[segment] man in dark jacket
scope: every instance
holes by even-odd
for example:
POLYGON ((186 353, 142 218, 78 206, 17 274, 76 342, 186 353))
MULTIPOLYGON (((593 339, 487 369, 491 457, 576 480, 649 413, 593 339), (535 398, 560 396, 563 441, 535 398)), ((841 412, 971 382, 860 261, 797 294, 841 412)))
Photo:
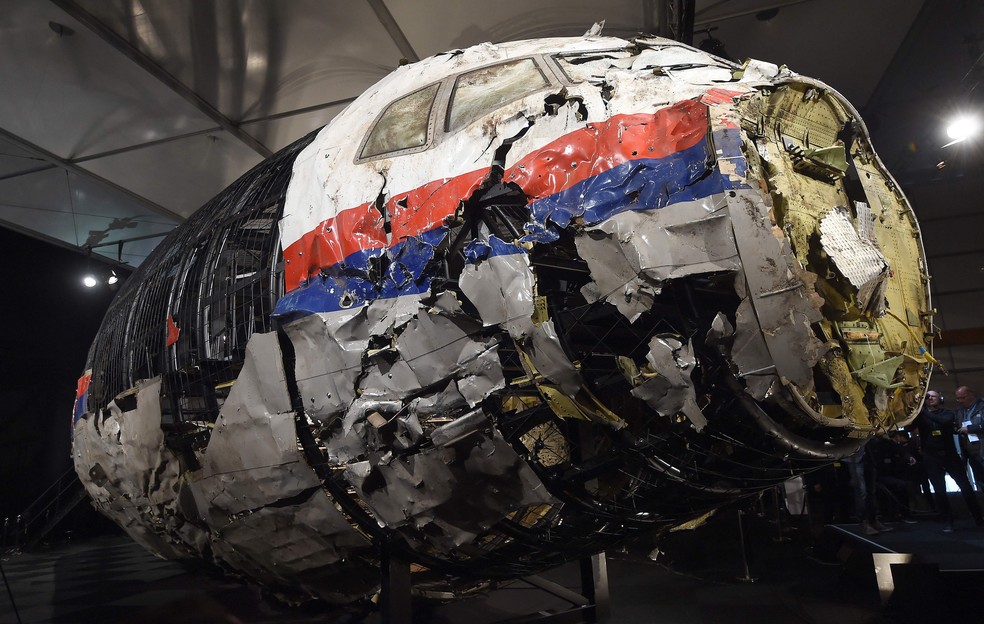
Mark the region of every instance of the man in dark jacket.
POLYGON ((882 435, 871 439, 867 445, 867 450, 871 454, 876 466, 876 491, 880 494, 879 503, 885 502, 883 511, 890 520, 900 520, 906 523, 914 523, 911 513, 911 504, 909 498, 910 474, 916 461, 904 446, 888 435, 882 435))
POLYGON ((956 417, 965 466, 969 464, 972 471, 979 491, 984 485, 984 464, 982 460, 980 435, 984 435, 984 399, 979 398, 975 392, 966 386, 962 386, 956 389, 955 395, 959 406, 956 417))
POLYGON ((937 508, 945 521, 944 532, 953 532, 953 517, 946 491, 945 475, 949 473, 959 487, 969 510, 978 526, 984 526, 984 517, 968 478, 962 461, 957 452, 954 437, 957 431, 955 412, 943 408, 943 400, 938 391, 931 390, 926 393, 925 404, 913 423, 920 437, 925 466, 936 496, 937 508))

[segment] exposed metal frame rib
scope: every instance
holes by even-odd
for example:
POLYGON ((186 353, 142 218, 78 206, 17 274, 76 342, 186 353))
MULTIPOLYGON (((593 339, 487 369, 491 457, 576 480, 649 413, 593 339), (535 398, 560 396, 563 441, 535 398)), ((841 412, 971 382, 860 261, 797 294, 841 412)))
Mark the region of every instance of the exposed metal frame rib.
POLYGON ((375 13, 379 21, 390 36, 402 54, 411 62, 418 62, 420 58, 407 39, 399 25, 385 4, 384 0, 368 0, 368 3, 375 13))
POLYGON ((264 158, 270 157, 274 153, 198 94, 169 73, 155 61, 133 46, 130 42, 107 26, 72 0, 51 0, 52 3, 81 23, 100 38, 135 63, 145 71, 197 108, 201 112, 242 143, 264 158))
POLYGON ((358 96, 349 97, 291 110, 252 118, 243 119, 240 123, 241 126, 283 119, 301 115, 337 106, 347 105, 354 101, 358 96))

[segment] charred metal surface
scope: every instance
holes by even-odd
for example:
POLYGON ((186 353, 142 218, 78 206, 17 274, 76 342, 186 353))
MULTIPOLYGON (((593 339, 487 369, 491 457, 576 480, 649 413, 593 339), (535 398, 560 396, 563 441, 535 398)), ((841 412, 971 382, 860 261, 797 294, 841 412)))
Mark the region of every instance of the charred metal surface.
POLYGON ((403 67, 364 94, 330 124, 250 171, 163 243, 120 293, 92 349, 75 411, 75 464, 96 505, 144 546, 168 558, 201 557, 271 588, 288 600, 356 601, 377 592, 380 553, 411 562, 416 591, 462 593, 606 549, 642 531, 664 531, 699 520, 723 504, 853 451, 873 433, 908 421, 920 406, 931 369, 931 315, 919 231, 910 207, 874 153, 856 111, 831 88, 765 62, 732 63, 668 40, 588 38, 477 45, 403 67))

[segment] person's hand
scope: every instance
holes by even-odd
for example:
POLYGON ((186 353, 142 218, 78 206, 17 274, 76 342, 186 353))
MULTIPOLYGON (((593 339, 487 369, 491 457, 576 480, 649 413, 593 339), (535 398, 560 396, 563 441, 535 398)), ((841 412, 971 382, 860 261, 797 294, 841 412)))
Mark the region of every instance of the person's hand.
POLYGON ((958 429, 958 433, 966 435, 968 432, 968 430, 966 426, 965 426, 958 429))

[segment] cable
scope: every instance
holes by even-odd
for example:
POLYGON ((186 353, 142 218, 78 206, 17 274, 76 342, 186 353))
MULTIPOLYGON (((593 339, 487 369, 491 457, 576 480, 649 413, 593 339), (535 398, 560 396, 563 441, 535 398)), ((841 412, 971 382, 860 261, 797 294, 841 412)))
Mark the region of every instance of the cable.
POLYGON ((893 318, 905 327, 917 346, 918 352, 932 363, 938 366, 945 371, 946 370, 942 363, 933 356, 928 350, 921 339, 917 336, 908 323, 895 314, 890 310, 886 309, 885 311, 887 315, 893 318))

